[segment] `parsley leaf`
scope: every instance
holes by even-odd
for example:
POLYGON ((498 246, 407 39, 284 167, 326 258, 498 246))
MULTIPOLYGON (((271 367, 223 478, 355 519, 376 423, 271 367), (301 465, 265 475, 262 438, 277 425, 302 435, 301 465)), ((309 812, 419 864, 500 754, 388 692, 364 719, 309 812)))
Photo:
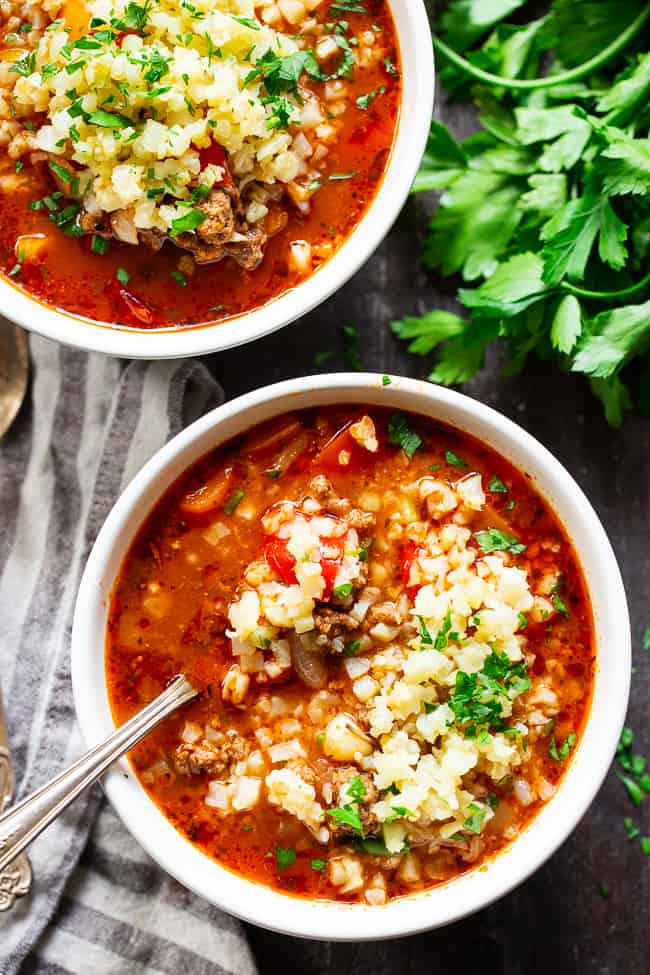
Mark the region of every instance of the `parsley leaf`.
POLYGON ((465 468, 468 466, 466 462, 453 451, 448 448, 445 452, 445 459, 448 465, 460 468, 465 468))
POLYGON ((395 413, 390 417, 388 425, 388 439, 390 443, 401 448, 410 460, 422 444, 422 440, 420 436, 409 428, 407 417, 401 413, 395 413))
POLYGON ((488 491, 496 493, 508 493, 508 489, 504 482, 499 479, 496 475, 493 475, 490 480, 488 486, 488 491))
POLYGON ((505 532, 495 528, 477 531, 474 536, 479 546, 483 552, 488 553, 495 551, 505 551, 515 554, 520 554, 526 551, 526 546, 518 541, 515 537, 505 532))
POLYGON ((337 824, 346 827, 352 832, 357 834, 363 837, 363 829, 359 813, 358 805, 354 803, 349 803, 333 809, 326 810, 326 815, 330 816, 337 824))
POLYGON ((569 755, 577 738, 576 732, 570 732, 558 748, 554 735, 550 741, 548 751, 551 758, 558 762, 565 761, 569 755))
POLYGON ((475 803, 471 803, 468 808, 472 814, 464 821, 464 828, 470 832, 476 834, 480 834, 481 832, 484 820, 487 813, 487 808, 479 805, 475 803))
POLYGON ((279 845, 276 849, 276 864, 278 872, 282 872, 290 867, 296 861, 296 852, 291 848, 284 848, 279 845))
POLYGON ((434 26, 434 44, 442 55, 440 79, 453 99, 473 100, 482 129, 465 139, 458 139, 440 122, 434 121, 413 191, 442 190, 421 252, 424 265, 445 275, 460 274, 466 283, 457 295, 469 314, 461 318, 440 307, 392 323, 392 328, 414 354, 434 356, 429 379, 448 385, 465 382, 484 367, 487 348, 500 339, 510 357, 504 373, 515 376, 533 355, 585 376, 611 424, 619 426, 630 409, 650 410, 650 367, 646 362, 650 331, 645 303, 650 296, 650 234, 647 207, 650 196, 650 143, 647 137, 650 65, 639 0, 552 0, 548 15, 516 25, 502 21, 524 5, 520 0, 448 0, 434 26), (572 79, 562 79, 567 67, 586 64, 572 79), (640 359, 640 369, 626 367, 640 359), (611 42, 623 38, 617 50, 611 42))
POLYGON ((197 229, 207 218, 207 214, 201 210, 192 209, 182 216, 174 219, 171 224, 170 236, 175 237, 184 232, 191 232, 197 229))
POLYGON ((228 497, 223 505, 223 511, 229 516, 233 515, 236 509, 244 498, 245 494, 244 490, 240 488, 236 488, 228 497))
POLYGON ((102 110, 98 110, 88 114, 86 121, 90 124, 105 128, 116 129, 122 129, 133 125, 132 120, 124 116, 102 110))
POLYGON ((432 120, 426 148, 412 191, 415 193, 428 190, 448 188, 466 169, 468 164, 467 157, 447 128, 436 120, 432 120))

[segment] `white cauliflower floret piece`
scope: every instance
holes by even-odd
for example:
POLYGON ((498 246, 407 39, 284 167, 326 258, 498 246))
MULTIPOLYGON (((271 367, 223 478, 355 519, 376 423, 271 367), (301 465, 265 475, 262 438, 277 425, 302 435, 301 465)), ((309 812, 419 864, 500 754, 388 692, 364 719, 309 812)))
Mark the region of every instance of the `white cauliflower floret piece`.
POLYGON ((281 808, 298 819, 312 830, 317 830, 324 817, 323 807, 315 800, 316 794, 314 786, 306 782, 294 771, 285 768, 274 770, 267 775, 265 781, 268 792, 268 798, 269 802, 281 808))
POLYGON ((370 416, 364 415, 361 419, 350 426, 350 434, 355 441, 368 451, 374 453, 378 450, 378 442, 374 424, 370 416))

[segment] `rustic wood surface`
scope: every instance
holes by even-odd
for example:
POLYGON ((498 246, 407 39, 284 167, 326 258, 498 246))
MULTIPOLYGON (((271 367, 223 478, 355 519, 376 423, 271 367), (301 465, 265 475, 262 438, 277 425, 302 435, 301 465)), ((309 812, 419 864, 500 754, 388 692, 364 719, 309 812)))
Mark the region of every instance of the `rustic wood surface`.
MULTIPOLYGON (((455 971, 467 975, 565 975, 645 975, 650 969, 647 940, 650 923, 650 863, 626 837, 622 820, 632 814, 645 833, 650 835, 650 800, 637 813, 612 771, 594 804, 568 841, 537 874, 497 904, 450 927, 411 938, 377 943, 339 944, 301 941, 249 927, 250 938, 262 975, 289 971, 306 975, 384 975, 455 971), (598 891, 603 883, 610 893, 605 900, 598 891)), ((463 391, 508 415, 546 445, 570 471, 589 496, 609 533, 622 569, 632 616, 635 668, 628 724, 635 730, 638 749, 650 756, 650 731, 644 730, 650 709, 647 698, 650 656, 641 649, 641 632, 650 619, 648 597, 650 590, 650 423, 633 416, 619 432, 608 428, 584 380, 533 362, 518 379, 503 379, 497 358, 463 391)), ((349 323, 360 329, 362 365, 372 371, 425 377, 427 363, 408 355, 387 328, 390 320, 413 310, 422 311, 441 300, 451 308, 454 285, 420 269, 418 240, 433 200, 410 199, 388 238, 370 261, 342 290, 312 314, 260 342, 212 357, 210 364, 229 398, 283 378, 344 369, 341 325, 349 323), (315 356, 328 349, 333 353, 326 366, 315 366, 315 356)), ((456 131, 468 131, 472 121, 459 108, 442 113, 456 131)))

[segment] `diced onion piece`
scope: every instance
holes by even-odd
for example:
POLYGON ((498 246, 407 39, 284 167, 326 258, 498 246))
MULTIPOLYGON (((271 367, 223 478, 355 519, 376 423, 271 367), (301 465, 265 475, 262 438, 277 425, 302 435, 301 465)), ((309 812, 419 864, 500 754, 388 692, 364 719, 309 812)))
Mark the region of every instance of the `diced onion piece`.
POLYGON ((233 809, 240 811, 250 809, 258 802, 260 794, 262 782, 260 778, 246 776, 242 776, 233 783, 231 800, 233 809))
POLYGON ((181 733, 181 738, 183 742, 190 744, 194 743, 202 737, 203 732, 200 726, 194 722, 186 722, 182 732, 181 733))
POLYGON ((296 739, 272 745, 268 750, 269 757, 274 764, 288 761, 294 758, 302 758, 306 757, 306 753, 301 743, 296 739))
POLYGON ((211 781, 208 786, 208 792, 204 800, 205 805, 225 811, 228 811, 230 807, 230 800, 227 786, 220 782, 216 781, 211 781))
POLYGON ((296 634, 291 634, 289 638, 291 653, 291 660, 296 674, 301 681, 307 686, 315 689, 319 689, 325 686, 327 679, 327 664, 322 653, 308 649, 304 642, 296 634))
POLYGON ((300 23, 305 16, 305 7, 301 0, 278 0, 277 4, 283 17, 290 23, 294 25, 300 23))
POLYGON ((220 541, 231 533, 231 529, 221 521, 214 521, 202 534, 202 538, 212 546, 217 546, 220 541))
POLYGON ((354 680, 362 676, 367 673, 370 667, 370 661, 364 657, 347 657, 343 662, 345 670, 350 678, 354 680))
POLYGON ((368 701, 378 693, 379 687, 378 683, 370 675, 365 675, 354 682, 353 687, 353 692, 358 699, 364 703, 368 701))

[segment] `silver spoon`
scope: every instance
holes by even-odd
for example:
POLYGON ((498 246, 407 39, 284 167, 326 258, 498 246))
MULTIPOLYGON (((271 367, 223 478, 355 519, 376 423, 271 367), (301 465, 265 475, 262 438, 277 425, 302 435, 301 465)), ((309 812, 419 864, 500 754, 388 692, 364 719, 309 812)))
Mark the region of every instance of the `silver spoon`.
MULTIPOLYGON (((26 392, 29 372, 29 353, 26 333, 5 319, 0 317, 0 439, 4 436, 15 418, 21 406, 26 392)), ((26 856, 18 856, 6 870, 0 870, 0 911, 9 911, 16 899, 28 894, 31 884, 31 868, 26 856)), ((15 778, 10 756, 9 746, 0 693, 0 815, 11 802, 15 785, 15 778)))
POLYGON ((27 336, 25 332, 5 319, 0 317, 0 438, 6 433, 18 412, 23 401, 27 387, 29 371, 29 357, 27 336))
POLYGON ((4 870, 81 792, 97 780, 111 764, 132 748, 167 716, 199 693, 184 675, 180 674, 175 677, 161 694, 101 743, 93 748, 50 781, 0 817, 0 873, 4 870))
MULTIPOLYGON (((17 898, 24 896, 28 893, 31 886, 32 875, 29 861, 25 855, 21 853, 4 871, 0 871, 0 911, 9 911, 17 898)), ((0 815, 10 804, 13 797, 15 785, 15 777, 10 755, 8 738, 2 703, 2 696, 0 692, 0 815)))

